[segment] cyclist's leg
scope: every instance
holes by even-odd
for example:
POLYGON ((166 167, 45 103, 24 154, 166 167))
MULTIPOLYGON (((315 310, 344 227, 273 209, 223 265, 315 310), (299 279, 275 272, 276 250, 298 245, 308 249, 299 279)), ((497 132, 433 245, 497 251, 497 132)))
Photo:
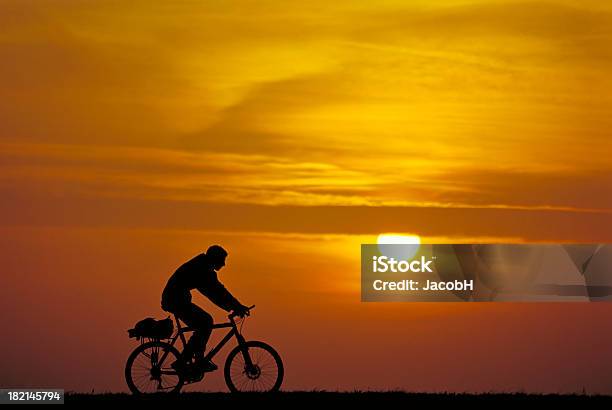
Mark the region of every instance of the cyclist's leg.
POLYGON ((195 330, 189 340, 182 355, 184 361, 189 361, 194 354, 196 361, 200 361, 204 356, 205 347, 212 331, 213 319, 211 315, 193 303, 188 304, 190 305, 186 305, 176 312, 177 316, 190 327, 195 330))

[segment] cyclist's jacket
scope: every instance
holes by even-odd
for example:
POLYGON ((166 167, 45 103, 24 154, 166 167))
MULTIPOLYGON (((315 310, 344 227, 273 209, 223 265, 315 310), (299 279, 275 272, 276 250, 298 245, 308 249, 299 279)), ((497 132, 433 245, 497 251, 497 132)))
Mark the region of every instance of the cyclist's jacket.
POLYGON ((179 267, 171 277, 163 291, 161 304, 163 310, 171 312, 191 303, 191 290, 196 289, 211 300, 214 303, 227 311, 234 310, 241 306, 237 299, 231 294, 217 278, 217 274, 212 268, 207 260, 206 254, 203 253, 196 256, 179 267))

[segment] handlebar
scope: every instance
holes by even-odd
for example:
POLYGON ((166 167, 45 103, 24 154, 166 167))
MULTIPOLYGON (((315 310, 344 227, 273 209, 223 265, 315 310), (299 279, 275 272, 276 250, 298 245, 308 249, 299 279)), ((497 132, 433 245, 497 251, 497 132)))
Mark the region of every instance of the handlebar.
MULTIPOLYGON (((229 319, 233 319, 234 317, 239 316, 234 312, 236 311, 232 311, 228 316, 229 319)), ((254 306, 256 305, 251 305, 253 306, 247 307, 247 311, 249 311, 256 307, 254 306)))

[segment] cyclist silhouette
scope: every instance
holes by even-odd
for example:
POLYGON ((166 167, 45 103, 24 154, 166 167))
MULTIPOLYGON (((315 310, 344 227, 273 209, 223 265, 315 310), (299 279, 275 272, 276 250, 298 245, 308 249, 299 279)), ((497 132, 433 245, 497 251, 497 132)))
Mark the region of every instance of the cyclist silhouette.
POLYGON ((196 256, 179 267, 170 278, 163 291, 161 303, 162 309, 175 315, 195 331, 190 339, 179 360, 172 365, 175 369, 189 364, 194 356, 196 366, 202 371, 213 371, 218 368, 212 361, 203 359, 205 348, 213 327, 213 319, 210 314, 192 302, 191 290, 196 289, 218 306, 227 311, 232 311, 239 316, 243 317, 249 314, 249 309, 238 301, 224 286, 217 278, 217 273, 224 265, 228 252, 220 246, 212 245, 206 252, 196 256))

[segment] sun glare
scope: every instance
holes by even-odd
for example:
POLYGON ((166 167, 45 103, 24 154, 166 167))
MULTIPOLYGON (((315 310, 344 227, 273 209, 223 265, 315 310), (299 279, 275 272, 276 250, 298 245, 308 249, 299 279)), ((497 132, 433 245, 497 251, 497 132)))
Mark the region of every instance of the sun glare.
POLYGON ((389 234, 380 234, 377 239, 377 244, 403 244, 420 245, 420 237, 417 235, 390 234, 389 234))

